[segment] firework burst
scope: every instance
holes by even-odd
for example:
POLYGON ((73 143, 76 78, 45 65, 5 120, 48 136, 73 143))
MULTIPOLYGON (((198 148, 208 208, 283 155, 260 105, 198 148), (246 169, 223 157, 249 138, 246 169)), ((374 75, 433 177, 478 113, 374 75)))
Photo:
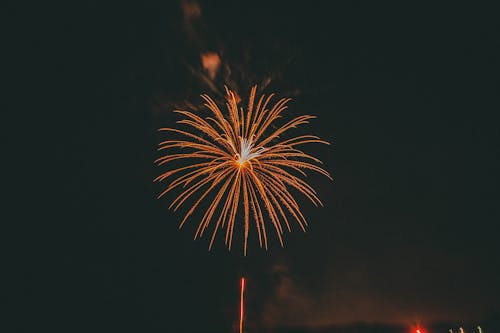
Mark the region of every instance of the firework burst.
POLYGON ((158 198, 181 186, 182 191, 168 207, 176 210, 192 197, 194 201, 179 226, 180 229, 204 199, 212 198, 205 211, 195 233, 194 239, 202 236, 212 221, 215 223, 209 247, 211 249, 218 231, 225 229, 225 244, 231 249, 235 223, 240 214, 244 229, 244 254, 246 255, 248 237, 251 221, 255 224, 260 246, 268 247, 266 216, 268 217, 282 247, 284 227, 290 232, 290 218, 296 221, 304 232, 307 222, 290 190, 294 189, 301 193, 315 205, 322 205, 314 189, 302 179, 308 170, 317 172, 331 179, 329 173, 319 166, 321 161, 297 148, 303 144, 314 143, 330 144, 313 135, 301 135, 281 140, 282 135, 295 127, 305 124, 315 117, 310 115, 301 115, 279 126, 274 126, 291 99, 281 99, 272 106, 271 101, 273 95, 256 97, 257 86, 251 89, 246 111, 238 105, 238 97, 234 92, 226 88, 226 115, 209 95, 201 95, 212 115, 205 118, 188 111, 175 110, 184 118, 176 122, 189 129, 162 128, 158 130, 177 134, 182 139, 162 141, 157 150, 168 152, 156 160, 158 166, 171 165, 169 169, 156 178, 155 181, 170 181, 167 187, 158 198), (180 168, 176 162, 183 163, 180 168))

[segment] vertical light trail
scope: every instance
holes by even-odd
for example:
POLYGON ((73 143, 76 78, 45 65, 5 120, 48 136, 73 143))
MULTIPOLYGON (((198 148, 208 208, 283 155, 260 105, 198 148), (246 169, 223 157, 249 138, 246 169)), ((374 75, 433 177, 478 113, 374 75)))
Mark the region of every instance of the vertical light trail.
POLYGON ((242 333, 243 333, 243 327, 244 309, 244 293, 245 283, 245 279, 243 276, 241 279, 241 284, 240 303, 240 326, 239 332, 242 333))

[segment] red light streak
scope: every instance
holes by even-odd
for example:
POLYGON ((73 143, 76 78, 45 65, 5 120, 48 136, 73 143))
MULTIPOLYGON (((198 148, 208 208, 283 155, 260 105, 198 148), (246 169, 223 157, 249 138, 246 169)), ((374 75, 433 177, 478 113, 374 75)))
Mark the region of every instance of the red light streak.
POLYGON ((243 333, 243 327, 244 309, 244 293, 245 283, 245 279, 243 276, 241 279, 241 283, 240 310, 240 328, 239 332, 242 333, 243 333))

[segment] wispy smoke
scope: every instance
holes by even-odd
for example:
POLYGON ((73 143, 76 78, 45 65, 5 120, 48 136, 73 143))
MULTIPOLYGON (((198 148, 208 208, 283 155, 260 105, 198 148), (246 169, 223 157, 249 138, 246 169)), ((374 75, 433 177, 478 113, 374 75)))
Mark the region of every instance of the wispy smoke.
POLYGON ((412 269, 413 259, 408 255, 405 269, 397 272, 390 271, 390 261, 384 262, 375 260, 369 264, 357 262, 356 258, 344 253, 345 258, 329 265, 328 269, 317 269, 318 277, 313 280, 317 282, 312 286, 310 278, 306 280, 300 279, 305 273, 294 272, 292 265, 279 264, 274 266, 271 273, 274 282, 264 305, 261 317, 266 328, 281 327, 298 327, 315 328, 333 325, 346 325, 358 322, 409 326, 415 322, 430 323, 441 321, 471 320, 479 315, 466 310, 465 303, 460 302, 462 296, 468 300, 476 303, 479 309, 482 304, 466 291, 457 299, 454 311, 461 313, 460 317, 450 315, 450 309, 443 305, 450 296, 444 287, 442 291, 431 291, 424 288, 430 283, 442 283, 436 280, 415 282, 413 277, 419 274, 418 269, 412 269), (394 279, 401 279, 409 282, 398 286, 394 284, 394 279), (387 266, 385 270, 379 268, 387 266))
MULTIPOLYGON (((258 93, 262 93, 270 85, 279 80, 283 66, 290 63, 291 57, 277 46, 273 49, 263 48, 251 41, 239 42, 227 41, 215 31, 210 23, 206 21, 203 9, 199 2, 195 0, 179 0, 178 5, 182 15, 175 28, 180 36, 178 48, 181 53, 176 56, 179 61, 178 71, 176 75, 185 76, 181 81, 185 81, 184 93, 179 93, 175 96, 159 97, 160 110, 171 110, 177 108, 199 109, 202 105, 192 105, 189 101, 203 93, 209 93, 213 98, 218 99, 222 102, 225 95, 224 85, 244 98, 245 94, 253 85, 258 84, 258 93), (273 55, 275 59, 279 59, 277 63, 269 63, 269 55, 273 55), (265 53, 265 62, 262 58, 256 62, 257 54, 265 53)), ((278 87, 282 95, 290 97, 297 93, 296 88, 292 91, 278 87)))
POLYGON ((201 8, 198 2, 194 1, 186 0, 182 0, 181 3, 181 7, 183 15, 185 20, 190 21, 197 19, 202 16, 201 15, 201 8))
POLYGON ((271 329, 275 327, 300 326, 307 326, 307 322, 310 318, 310 314, 314 311, 314 304, 313 300, 300 286, 293 278, 287 266, 283 264, 278 264, 272 267, 272 278, 275 282, 274 289, 270 298, 267 303, 263 306, 262 319, 263 324, 266 328, 271 329))

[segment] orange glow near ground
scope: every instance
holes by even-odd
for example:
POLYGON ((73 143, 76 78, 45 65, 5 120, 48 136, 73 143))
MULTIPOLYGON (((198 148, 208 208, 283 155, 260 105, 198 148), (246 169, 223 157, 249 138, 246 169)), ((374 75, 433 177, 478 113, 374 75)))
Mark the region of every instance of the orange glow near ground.
POLYGON ((413 331, 416 333, 427 333, 427 331, 419 325, 420 326, 415 327, 415 329, 413 331))

